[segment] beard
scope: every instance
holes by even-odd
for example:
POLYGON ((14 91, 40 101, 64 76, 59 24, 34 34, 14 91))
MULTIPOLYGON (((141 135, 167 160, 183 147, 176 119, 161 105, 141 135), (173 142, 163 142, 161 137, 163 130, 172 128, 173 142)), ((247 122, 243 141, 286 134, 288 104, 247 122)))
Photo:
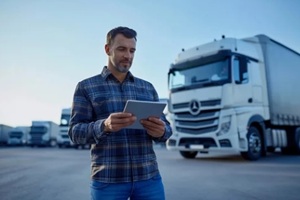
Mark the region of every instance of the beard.
POLYGON ((126 63, 121 63, 125 61, 121 61, 117 63, 114 65, 114 66, 117 71, 121 73, 127 73, 130 69, 132 62, 130 61, 126 61, 126 63))

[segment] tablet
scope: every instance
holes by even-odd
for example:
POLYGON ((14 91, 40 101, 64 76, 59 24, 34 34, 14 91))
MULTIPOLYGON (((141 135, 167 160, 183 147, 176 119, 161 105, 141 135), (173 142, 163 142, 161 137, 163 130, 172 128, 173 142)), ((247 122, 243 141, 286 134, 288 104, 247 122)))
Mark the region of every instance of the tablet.
POLYGON ((140 122, 141 119, 146 119, 151 116, 160 118, 163 113, 164 108, 165 108, 166 104, 167 103, 163 102, 143 101, 135 100, 128 100, 124 108, 123 112, 126 112, 131 113, 137 117, 137 119, 134 124, 131 125, 125 128, 132 129, 144 129, 140 122))

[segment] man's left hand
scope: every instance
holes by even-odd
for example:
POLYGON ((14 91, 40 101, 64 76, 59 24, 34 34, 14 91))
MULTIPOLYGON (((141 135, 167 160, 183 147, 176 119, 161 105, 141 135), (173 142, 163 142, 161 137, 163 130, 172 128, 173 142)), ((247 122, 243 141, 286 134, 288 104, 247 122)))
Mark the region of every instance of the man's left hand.
POLYGON ((165 123, 161 119, 154 117, 150 117, 147 119, 143 119, 142 118, 141 123, 146 130, 148 134, 152 136, 152 137, 159 138, 163 136, 165 131, 165 123))

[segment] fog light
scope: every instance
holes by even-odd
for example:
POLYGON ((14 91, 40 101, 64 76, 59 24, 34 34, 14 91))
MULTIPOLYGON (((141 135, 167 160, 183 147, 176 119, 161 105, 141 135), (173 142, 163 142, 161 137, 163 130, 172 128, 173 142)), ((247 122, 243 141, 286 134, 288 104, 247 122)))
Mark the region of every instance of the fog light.
POLYGON ((224 117, 222 119, 222 123, 220 129, 220 131, 215 135, 219 136, 223 135, 227 133, 228 133, 229 130, 231 125, 231 117, 229 116, 224 117))

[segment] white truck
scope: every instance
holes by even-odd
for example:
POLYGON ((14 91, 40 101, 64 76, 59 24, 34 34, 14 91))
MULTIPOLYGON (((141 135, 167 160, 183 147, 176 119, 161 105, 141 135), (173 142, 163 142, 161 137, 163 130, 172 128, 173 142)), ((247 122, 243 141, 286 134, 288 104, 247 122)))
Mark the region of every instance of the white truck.
POLYGON ((168 115, 168 100, 169 102, 168 98, 160 98, 159 101, 162 102, 166 103, 167 105, 164 109, 163 112, 166 117, 168 115))
POLYGON ((168 76, 169 88, 169 105, 170 117, 174 135, 167 142, 167 149, 180 151, 181 155, 186 158, 195 158, 198 152, 207 153, 214 150, 231 150, 241 153, 242 157, 249 160, 256 160, 270 152, 280 148, 283 154, 300 154, 300 89, 298 85, 300 80, 300 54, 265 35, 257 35, 252 37, 240 39, 230 38, 224 38, 180 52, 175 62, 171 65, 168 76))
POLYGON ((57 142, 56 140, 58 132, 59 132, 59 126, 55 122, 49 121, 32 121, 32 126, 31 124, 30 131, 28 137, 28 145, 32 147, 35 146, 49 146, 53 147, 56 146, 57 142))
POLYGON ((74 146, 74 145, 71 141, 68 134, 69 124, 71 113, 71 109, 69 108, 64 108, 63 110, 62 108, 61 115, 59 129, 59 133, 57 137, 57 143, 59 147, 59 148, 68 147, 74 146))
POLYGON ((7 145, 8 143, 9 133, 11 129, 12 131, 13 127, 3 124, 0 124, 0 145, 7 145))
POLYGON ((30 129, 30 127, 28 126, 18 126, 14 128, 9 132, 8 145, 14 146, 12 145, 20 145, 22 146, 27 144, 27 140, 30 129))
POLYGON ((70 117, 71 117, 71 108, 63 108, 61 114, 61 116, 59 128, 59 133, 57 136, 57 143, 59 147, 59 148, 68 147, 73 147, 79 149, 88 149, 90 148, 90 144, 74 144, 70 139, 68 133, 70 117))

